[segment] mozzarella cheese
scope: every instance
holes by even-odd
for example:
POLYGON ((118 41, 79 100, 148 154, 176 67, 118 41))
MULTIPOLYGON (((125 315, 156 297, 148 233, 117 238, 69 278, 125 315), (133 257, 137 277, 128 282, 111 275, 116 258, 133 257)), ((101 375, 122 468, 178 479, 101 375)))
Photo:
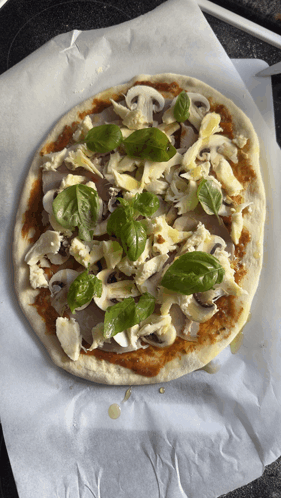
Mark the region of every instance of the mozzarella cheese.
POLYGON ((71 360, 77 361, 79 357, 82 344, 82 336, 80 332, 80 327, 74 318, 68 319, 69 318, 58 317, 56 321, 56 334, 61 345, 64 351, 71 360))
POLYGON ((44 270, 34 263, 33 265, 30 265, 30 282, 31 286, 33 289, 40 288, 47 288, 48 286, 49 285, 44 273, 44 270))
POLYGON ((59 251, 62 239, 62 236, 58 232, 49 230, 44 232, 37 241, 31 248, 25 256, 25 260, 29 265, 33 265, 37 263, 42 257, 47 256, 48 258, 48 254, 55 254, 59 251))

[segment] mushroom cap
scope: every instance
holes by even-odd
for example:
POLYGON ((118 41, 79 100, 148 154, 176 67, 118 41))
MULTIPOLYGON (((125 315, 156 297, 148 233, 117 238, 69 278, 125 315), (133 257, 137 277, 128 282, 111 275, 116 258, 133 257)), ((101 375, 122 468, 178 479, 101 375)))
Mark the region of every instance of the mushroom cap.
POLYGON ((132 110, 136 109, 138 107, 138 103, 132 103, 135 98, 140 96, 144 96, 146 100, 153 100, 153 108, 154 112, 158 112, 162 110, 164 106, 165 102, 164 98, 158 91, 151 87, 144 85, 137 85, 129 89, 125 98, 128 108, 132 110))

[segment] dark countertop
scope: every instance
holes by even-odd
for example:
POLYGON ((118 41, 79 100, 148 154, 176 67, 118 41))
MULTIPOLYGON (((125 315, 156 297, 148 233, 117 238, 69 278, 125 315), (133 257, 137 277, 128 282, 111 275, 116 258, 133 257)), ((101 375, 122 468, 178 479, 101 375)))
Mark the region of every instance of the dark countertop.
MULTIPOLYGON (((84 30, 105 27, 123 22, 149 12, 162 3, 164 0, 136 0, 132 6, 131 0, 99 0, 8 0, 0 10, 0 74, 8 69, 53 37, 61 33, 75 29, 84 30)), ((274 47, 252 36, 217 19, 210 15, 205 16, 230 58, 256 58, 264 60, 270 65, 281 61, 281 50, 274 47)), ((215 0, 214 2, 281 35, 281 6, 279 0, 215 0)), ((220 498, 281 498, 281 457, 277 461, 266 467, 263 476, 251 483, 220 498)), ((0 498, 19 498, 16 489, 0 425, 0 498)), ((281 145, 281 75, 272 77, 273 94, 275 113, 277 142, 281 145)))

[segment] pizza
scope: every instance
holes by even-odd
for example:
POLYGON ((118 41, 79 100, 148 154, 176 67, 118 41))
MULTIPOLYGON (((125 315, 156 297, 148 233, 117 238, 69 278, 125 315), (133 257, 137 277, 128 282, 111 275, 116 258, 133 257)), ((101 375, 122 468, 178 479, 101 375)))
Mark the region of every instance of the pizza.
POLYGON ((170 381, 203 367, 232 342, 247 321, 262 267, 265 197, 259 162, 259 142, 250 120, 233 102, 211 87, 195 78, 174 74, 139 75, 129 82, 106 90, 86 100, 68 112, 57 124, 38 149, 28 172, 19 204, 15 226, 13 252, 16 294, 24 313, 56 365, 75 375, 95 382, 116 385, 146 384, 170 381))

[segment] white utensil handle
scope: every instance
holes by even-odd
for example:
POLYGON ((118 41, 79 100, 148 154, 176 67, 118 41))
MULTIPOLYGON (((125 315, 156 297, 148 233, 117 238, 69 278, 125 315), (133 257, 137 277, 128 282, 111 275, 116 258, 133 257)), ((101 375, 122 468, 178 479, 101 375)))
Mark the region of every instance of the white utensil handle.
POLYGON ((281 49, 281 36, 251 21, 228 10, 220 6, 219 6, 208 0, 197 0, 198 4, 202 11, 211 15, 248 33, 268 43, 281 49))

